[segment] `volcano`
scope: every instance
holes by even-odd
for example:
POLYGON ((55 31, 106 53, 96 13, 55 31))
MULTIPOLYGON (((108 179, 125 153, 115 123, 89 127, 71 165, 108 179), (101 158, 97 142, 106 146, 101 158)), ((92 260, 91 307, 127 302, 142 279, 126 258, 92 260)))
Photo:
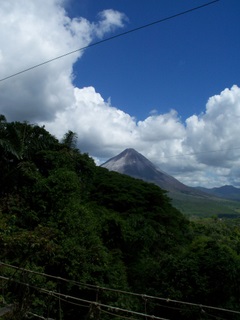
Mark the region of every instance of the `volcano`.
POLYGON ((154 164, 141 154, 132 148, 128 148, 116 156, 103 163, 101 166, 110 170, 152 183, 167 191, 173 205, 183 213, 190 216, 201 215, 210 215, 214 214, 219 215, 229 215, 236 216, 239 212, 239 202, 235 201, 230 203, 228 199, 219 198, 219 194, 211 194, 203 189, 201 189, 190 187, 182 183, 170 175, 158 169, 154 164))
POLYGON ((111 171, 115 171, 132 177, 156 184, 161 188, 171 193, 182 193, 190 195, 199 196, 210 196, 203 192, 194 188, 187 186, 168 174, 158 169, 154 164, 141 154, 132 148, 128 148, 116 156, 110 159, 101 165, 102 167, 106 168, 111 171))

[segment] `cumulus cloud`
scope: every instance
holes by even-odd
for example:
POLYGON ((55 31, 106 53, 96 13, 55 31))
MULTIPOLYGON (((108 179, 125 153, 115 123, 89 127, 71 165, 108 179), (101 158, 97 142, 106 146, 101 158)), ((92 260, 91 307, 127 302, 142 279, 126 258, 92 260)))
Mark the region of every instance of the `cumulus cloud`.
POLYGON ((124 25, 124 21, 126 21, 128 20, 125 14, 122 13, 115 10, 109 9, 108 9, 99 13, 98 16, 100 19, 100 20, 97 24, 96 22, 96 26, 95 30, 98 37, 103 37, 105 33, 114 31, 116 28, 123 27, 124 25))
MULTIPOLYGON (((240 117, 240 88, 235 85, 208 99, 205 110, 201 114, 191 116, 184 123, 176 111, 172 110, 164 114, 159 114, 155 109, 144 121, 139 121, 130 115, 111 104, 111 99, 105 102, 101 95, 92 87, 76 88, 73 84, 73 65, 81 57, 84 52, 80 51, 74 54, 23 74, 19 77, 12 78, 1 83, 0 94, 0 113, 4 114, 9 121, 16 120, 24 120, 46 126, 49 131, 60 139, 70 129, 78 134, 78 146, 82 152, 87 152, 100 163, 117 154, 126 148, 133 147, 152 161, 162 170, 173 175, 182 182, 191 185, 201 185, 210 187, 228 184, 240 185, 240 163, 239 159, 240 147, 238 140, 240 133, 239 121, 240 117)), ((18 0, 9 0, 0 2, 0 37, 1 41, 0 58, 1 77, 3 78, 22 70, 65 53, 88 45, 97 37, 101 39, 105 34, 124 26, 126 19, 125 15, 113 10, 107 10, 100 13, 96 21, 91 22, 82 17, 69 18, 64 8, 64 1, 56 0, 36 0, 32 1, 18 0)))
POLYGON ((55 122, 45 123, 48 130, 55 133, 60 139, 68 129, 78 133, 78 142, 80 150, 87 152, 97 158, 104 160, 115 155, 120 152, 125 148, 133 147, 151 159, 162 168, 172 166, 171 170, 181 167, 181 171, 193 165, 193 161, 190 157, 186 162, 186 158, 177 158, 176 155, 182 156, 188 149, 183 143, 186 137, 186 130, 184 124, 181 123, 177 113, 173 110, 166 114, 150 116, 143 121, 138 121, 133 117, 119 109, 112 106, 108 100, 106 103, 99 93, 98 94, 92 86, 80 89, 75 87, 75 103, 64 111, 58 113, 55 122))
MULTIPOLYGON (((70 19, 63 7, 63 1, 57 0, 36 0, 32 1, 18 0, 10 0, 0 2, 0 29, 1 49, 0 53, 1 71, 1 77, 3 78, 71 51, 87 46, 97 37, 102 37, 105 33, 117 28, 123 27, 125 16, 118 12, 111 10, 103 11, 99 16, 99 21, 95 22, 90 22, 84 18, 80 17, 70 19)), ((72 84, 73 70, 73 64, 82 56, 83 50, 76 53, 50 63, 21 75, 21 77, 15 77, 1 83, 0 97, 1 105, 1 113, 5 114, 9 120, 13 119, 34 121, 53 120, 57 112, 65 110, 66 106, 72 105, 75 101, 74 88, 72 84)))
POLYGON ((193 150, 196 154, 197 160, 202 163, 215 167, 223 166, 221 167, 231 168, 234 163, 238 162, 239 154, 239 149, 238 137, 240 133, 239 121, 240 117, 240 89, 235 85, 230 89, 226 89, 219 94, 221 95, 215 95, 208 100, 206 107, 206 112, 198 116, 194 115, 186 120, 187 127, 187 138, 185 142, 187 145, 191 145, 193 150))
POLYGON ((82 151, 86 151, 94 156, 101 157, 112 156, 113 153, 134 144, 135 124, 134 119, 129 115, 118 109, 111 106, 109 102, 105 102, 99 93, 98 94, 92 86, 80 89, 75 87, 75 103, 63 112, 59 112, 57 115, 56 121, 45 125, 51 132, 55 132, 58 137, 61 137, 67 130, 71 130, 77 133, 79 138, 79 147, 82 151))
POLYGON ((166 114, 154 114, 142 121, 138 121, 126 113, 112 106, 109 101, 105 101, 93 87, 81 88, 75 88, 75 103, 63 112, 58 113, 56 121, 47 124, 47 128, 61 137, 69 129, 78 133, 79 141, 79 147, 82 151, 87 152, 95 157, 99 163, 129 147, 133 147, 151 160, 161 169, 173 175, 181 181, 192 186, 203 185, 209 187, 231 183, 239 185, 240 162, 239 157, 240 147, 238 143, 240 132, 237 119, 240 113, 240 89, 235 85, 230 89, 226 89, 218 95, 211 97, 207 103, 205 113, 189 117, 184 124, 174 109, 166 114))

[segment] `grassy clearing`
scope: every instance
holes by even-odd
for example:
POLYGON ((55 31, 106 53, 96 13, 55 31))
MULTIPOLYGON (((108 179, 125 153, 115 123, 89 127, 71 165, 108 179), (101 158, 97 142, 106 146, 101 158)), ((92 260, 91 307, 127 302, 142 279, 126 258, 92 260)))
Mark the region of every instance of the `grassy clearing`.
POLYGON ((236 217, 240 215, 240 202, 228 200, 217 198, 200 197, 187 195, 179 193, 173 193, 169 195, 172 200, 172 204, 184 214, 190 216, 196 216, 194 215, 208 217, 213 215, 222 216, 236 217))

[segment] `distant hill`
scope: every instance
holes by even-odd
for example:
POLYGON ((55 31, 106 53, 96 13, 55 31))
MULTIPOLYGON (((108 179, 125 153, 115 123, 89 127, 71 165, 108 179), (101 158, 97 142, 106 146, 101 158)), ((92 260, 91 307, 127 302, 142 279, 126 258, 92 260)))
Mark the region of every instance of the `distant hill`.
POLYGON ((226 186, 211 188, 210 188, 199 187, 195 188, 206 193, 222 198, 238 201, 240 201, 240 189, 235 187, 231 185, 224 185, 226 186))
POLYGON ((172 200, 173 205, 184 213, 192 215, 198 215, 229 214, 233 215, 238 213, 238 202, 227 200, 232 198, 226 198, 222 199, 220 193, 216 194, 204 188, 198 188, 190 187, 182 183, 170 175, 158 169, 154 164, 141 154, 132 148, 128 148, 119 154, 105 162, 101 166, 111 171, 115 171, 139 179, 156 184, 161 188, 167 191, 169 196, 172 200))

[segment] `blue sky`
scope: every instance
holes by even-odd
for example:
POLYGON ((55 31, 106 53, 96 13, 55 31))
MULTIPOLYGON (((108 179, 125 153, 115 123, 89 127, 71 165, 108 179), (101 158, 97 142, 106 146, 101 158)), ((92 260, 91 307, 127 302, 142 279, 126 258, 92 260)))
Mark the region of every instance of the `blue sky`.
MULTIPOLYGON (((0 113, 5 115, 8 121, 26 121, 42 125, 60 140, 69 129, 78 135, 78 146, 81 152, 87 152, 99 164, 118 154, 127 148, 133 148, 144 155, 158 167, 187 185, 213 187, 229 184, 240 187, 240 128, 239 124, 240 114, 240 19, 240 0, 220 0, 212 5, 152 26, 74 53, 0 82, 0 113)), ((4 78, 82 47, 90 46, 96 42, 202 5, 208 2, 201 0, 58 0, 9 0, 0 2, 0 79, 4 78)))
MULTIPOLYGON (((164 113, 174 108, 183 119, 202 112, 209 97, 219 92, 224 88, 240 82, 240 61, 239 57, 240 47, 239 35, 240 31, 239 15, 240 11, 240 2, 236 0, 222 0, 201 9, 135 32, 89 49, 81 60, 75 65, 74 70, 76 78, 75 82, 79 87, 92 85, 106 99, 110 97, 113 104, 141 121, 148 116, 152 109, 156 109, 160 113, 164 113)), ((71 0, 67 8, 71 16, 82 15, 89 20, 95 20, 99 11, 111 8, 124 13, 128 19, 124 28, 115 32, 115 34, 129 30, 201 5, 208 1, 150 0, 130 1, 124 0, 111 1, 109 8, 109 1, 96 1, 92 0, 76 1, 71 0)))

